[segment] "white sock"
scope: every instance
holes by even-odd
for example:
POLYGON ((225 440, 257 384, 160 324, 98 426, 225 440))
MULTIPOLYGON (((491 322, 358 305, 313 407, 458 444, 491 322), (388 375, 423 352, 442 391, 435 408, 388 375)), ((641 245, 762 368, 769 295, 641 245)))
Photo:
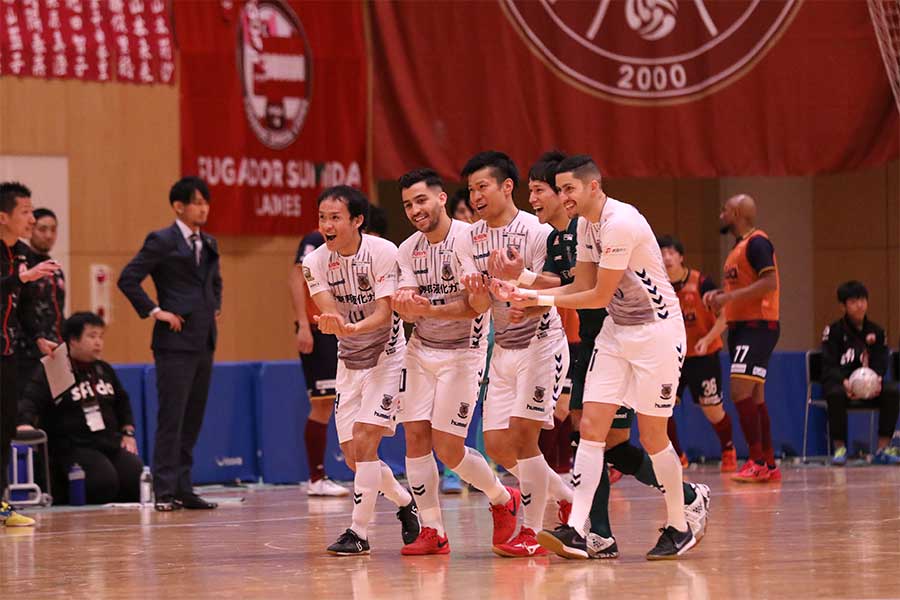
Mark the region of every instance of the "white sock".
POLYGON ((362 539, 367 539, 367 528, 373 517, 374 510, 381 481, 381 470, 380 461, 371 461, 369 462, 357 462, 354 480, 354 491, 351 529, 362 539))
POLYGON ((504 505, 509 501, 510 495, 491 468, 481 453, 471 448, 466 448, 462 461, 452 469, 462 480, 470 484, 487 495, 491 504, 496 505, 504 505))
POLYGON ((682 532, 687 530, 688 526, 684 514, 684 499, 682 465, 679 457, 670 443, 664 450, 656 454, 650 455, 653 467, 657 480, 662 487, 667 509, 667 524, 682 532))
POLYGON ((574 494, 572 510, 569 518, 568 525, 576 529, 580 535, 585 536, 585 524, 589 514, 597 487, 602 477, 602 469, 606 443, 581 438, 573 469, 573 480, 574 494))
POLYGON ((558 501, 563 500, 567 501, 571 503, 573 501, 574 493, 573 489, 566 483, 560 475, 553 470, 545 460, 546 468, 548 472, 548 490, 550 496, 558 501))
POLYGON ((409 483, 416 500, 420 520, 423 526, 436 529, 439 537, 444 537, 444 531, 438 494, 440 483, 440 479, 434 455, 430 453, 424 456, 416 458, 406 457, 406 472, 409 483))
POLYGON ((395 478, 392 471, 388 465, 381 461, 379 461, 381 469, 381 481, 380 490, 386 498, 399 507, 408 506, 412 499, 410 494, 395 478))
POLYGON ((521 477, 520 482, 524 512, 523 527, 531 529, 536 533, 543 529, 543 518, 548 496, 548 471, 546 467, 546 461, 541 454, 533 457, 519 460, 518 465, 521 477))

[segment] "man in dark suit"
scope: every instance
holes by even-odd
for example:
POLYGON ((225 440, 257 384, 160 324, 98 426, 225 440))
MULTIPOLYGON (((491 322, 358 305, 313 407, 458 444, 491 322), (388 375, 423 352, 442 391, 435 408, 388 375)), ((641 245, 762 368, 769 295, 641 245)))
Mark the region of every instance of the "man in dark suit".
POLYGON ((170 511, 178 508, 211 509, 217 506, 194 494, 190 474, 193 463, 193 450, 201 428, 208 393, 217 334, 216 321, 221 311, 222 283, 216 239, 199 230, 207 221, 210 195, 206 182, 196 177, 186 177, 173 184, 168 198, 177 218, 172 226, 149 233, 140 251, 122 271, 118 284, 141 318, 152 317, 155 321, 151 346, 156 364, 159 405, 153 464, 157 511, 170 511), (141 282, 149 275, 153 279, 159 302, 155 302, 141 289, 141 282))

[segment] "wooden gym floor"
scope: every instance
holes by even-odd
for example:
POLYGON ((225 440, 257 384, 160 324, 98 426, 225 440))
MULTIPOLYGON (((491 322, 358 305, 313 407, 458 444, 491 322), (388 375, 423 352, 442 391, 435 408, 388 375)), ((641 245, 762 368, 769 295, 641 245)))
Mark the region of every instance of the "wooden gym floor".
POLYGON ((484 495, 473 493, 441 498, 452 550, 449 556, 401 557, 399 527, 390 504, 380 497, 370 557, 334 558, 323 551, 349 523, 350 499, 309 499, 296 487, 243 490, 246 502, 227 502, 216 511, 184 511, 166 514, 132 508, 93 510, 32 510, 39 522, 37 529, 0 529, 0 598, 22 600, 45 598, 299 598, 303 600, 392 598, 529 599, 560 598, 660 598, 697 600, 727 598, 900 598, 900 467, 786 468, 782 485, 736 485, 710 467, 689 471, 691 479, 709 484, 712 490, 710 529, 702 544, 678 561, 649 563, 642 556, 652 546, 665 513, 661 495, 626 477, 612 488, 611 514, 622 557, 613 561, 566 561, 555 557, 517 560, 495 557, 490 550, 491 523, 484 495))

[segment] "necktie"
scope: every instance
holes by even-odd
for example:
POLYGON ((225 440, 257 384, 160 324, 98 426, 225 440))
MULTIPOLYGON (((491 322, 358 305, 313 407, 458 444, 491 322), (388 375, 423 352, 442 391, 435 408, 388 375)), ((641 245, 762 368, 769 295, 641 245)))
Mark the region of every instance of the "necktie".
POLYGON ((202 246, 200 240, 199 234, 193 233, 189 238, 191 242, 192 247, 195 258, 195 264, 199 266, 200 262, 202 246))

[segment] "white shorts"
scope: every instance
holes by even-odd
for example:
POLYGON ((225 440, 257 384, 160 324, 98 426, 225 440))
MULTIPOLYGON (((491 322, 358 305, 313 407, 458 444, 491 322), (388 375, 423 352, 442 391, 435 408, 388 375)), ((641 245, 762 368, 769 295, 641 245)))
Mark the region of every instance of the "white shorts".
POLYGON ((433 429, 465 438, 473 415, 479 392, 479 386, 485 362, 485 349, 437 349, 424 346, 414 336, 407 345, 406 366, 406 389, 397 413, 397 422, 430 421, 433 429))
POLYGON ((686 338, 683 319, 677 318, 640 325, 628 326, 617 325, 608 318, 596 340, 589 364, 585 384, 584 402, 596 402, 625 406, 640 414, 665 417, 671 416, 686 348, 686 338))
POLYGON ((340 444, 352 440, 354 423, 365 423, 388 428, 392 436, 396 427, 396 411, 401 400, 403 367, 405 358, 405 347, 388 356, 383 352, 375 366, 367 369, 353 370, 346 368, 343 361, 339 361, 336 376, 335 418, 338 439, 340 444))
POLYGON ((546 422, 552 428, 554 408, 559 397, 569 364, 569 351, 566 337, 560 331, 543 339, 533 340, 528 348, 520 349, 504 349, 498 345, 494 347, 489 373, 490 381, 483 409, 483 431, 508 429, 511 416, 546 422))

